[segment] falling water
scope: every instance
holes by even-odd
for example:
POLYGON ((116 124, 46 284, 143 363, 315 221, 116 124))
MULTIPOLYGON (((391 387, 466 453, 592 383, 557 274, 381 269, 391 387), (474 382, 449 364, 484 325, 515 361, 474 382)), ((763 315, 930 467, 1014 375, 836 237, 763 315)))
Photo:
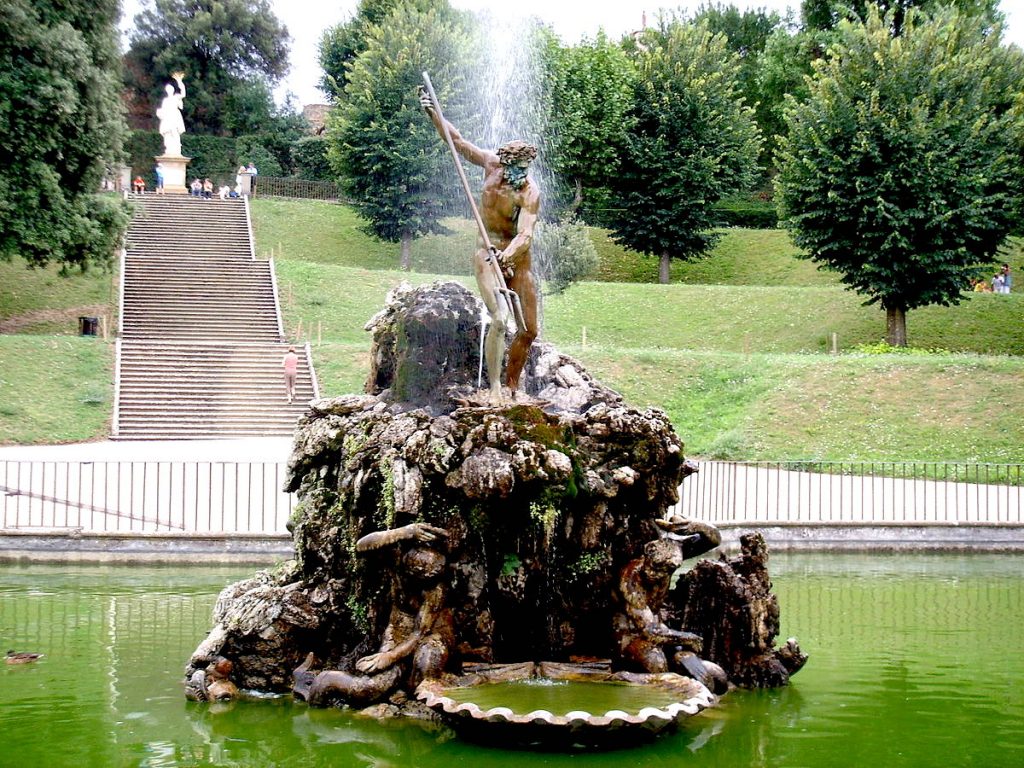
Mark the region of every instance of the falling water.
MULTIPOLYGON (((558 186, 545 156, 551 135, 551 99, 541 51, 544 33, 537 18, 516 15, 514 8, 477 15, 482 43, 478 47, 481 53, 477 70, 470 79, 475 85, 475 95, 469 100, 479 107, 480 116, 478 140, 481 146, 494 149, 516 138, 538 146, 539 154, 530 171, 531 178, 541 193, 542 214, 551 212, 549 194, 558 186)), ((546 255, 534 245, 533 252, 533 271, 539 278, 549 273, 546 255)), ((539 305, 540 325, 543 330, 543 300, 539 305)))

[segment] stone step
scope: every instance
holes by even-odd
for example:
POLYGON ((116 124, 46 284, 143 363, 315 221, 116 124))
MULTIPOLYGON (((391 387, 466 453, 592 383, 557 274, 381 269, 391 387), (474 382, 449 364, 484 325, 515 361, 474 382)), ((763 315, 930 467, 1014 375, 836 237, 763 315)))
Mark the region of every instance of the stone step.
POLYGON ((293 345, 283 342, 256 341, 249 343, 225 343, 213 341, 202 343, 184 343, 176 341, 167 341, 156 338, 147 338, 123 342, 123 347, 127 350, 159 353, 180 351, 191 354, 201 355, 205 353, 221 355, 226 351, 233 353, 272 352, 282 355, 287 351, 288 346, 295 346, 301 362, 304 358, 301 345, 293 345))
POLYGON ((308 409, 308 397, 305 402, 300 398, 289 404, 282 391, 277 407, 264 409, 242 408, 232 409, 210 404, 192 405, 186 407, 134 412, 130 409, 125 409, 120 416, 121 426, 128 426, 145 423, 151 426, 185 424, 191 421, 197 423, 207 422, 224 423, 245 427, 269 424, 294 423, 308 409))
POLYGON ((191 318, 198 320, 208 317, 211 312, 216 312, 218 318, 225 320, 249 320, 256 322, 263 320, 276 324, 276 314, 273 310, 272 302, 253 301, 247 304, 234 304, 229 307, 221 307, 214 301, 203 298, 198 298, 194 301, 178 304, 161 304, 142 302, 125 303, 124 316, 141 319, 150 318, 177 318, 184 322, 191 318))

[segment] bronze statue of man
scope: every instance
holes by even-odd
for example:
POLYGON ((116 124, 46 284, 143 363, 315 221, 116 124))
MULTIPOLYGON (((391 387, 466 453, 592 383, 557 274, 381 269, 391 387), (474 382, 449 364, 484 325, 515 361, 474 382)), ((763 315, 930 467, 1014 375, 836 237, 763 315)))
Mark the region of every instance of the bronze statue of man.
POLYGON ((536 147, 521 141, 512 141, 493 151, 478 147, 464 138, 455 127, 436 111, 429 94, 421 94, 421 104, 431 119, 442 138, 450 137, 456 151, 469 162, 484 169, 484 180, 479 211, 482 224, 496 252, 491 254, 482 244, 474 256, 474 271, 480 293, 490 315, 491 324, 486 338, 484 357, 487 365, 491 400, 501 401, 500 375, 507 321, 498 290, 500 286, 491 260, 496 259, 508 288, 517 294, 521 305, 523 322, 517 324, 517 332, 509 348, 505 382, 515 397, 531 345, 538 334, 538 287, 531 269, 531 246, 539 209, 539 190, 528 174, 529 165, 538 153, 536 147))

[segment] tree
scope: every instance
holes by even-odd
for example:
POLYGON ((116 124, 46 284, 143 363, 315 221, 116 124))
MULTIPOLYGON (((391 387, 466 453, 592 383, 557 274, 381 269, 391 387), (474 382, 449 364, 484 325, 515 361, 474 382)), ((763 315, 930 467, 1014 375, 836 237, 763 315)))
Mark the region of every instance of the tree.
POLYGON ((1010 106, 1013 95, 1006 86, 1015 80, 1020 93, 1019 51, 1001 48, 997 36, 986 34, 984 21, 945 8, 932 19, 914 10, 906 11, 901 36, 892 36, 892 13, 884 17, 870 7, 865 23, 840 22, 839 40, 828 59, 817 62, 807 101, 791 101, 785 113, 790 134, 781 141, 777 196, 781 213, 806 257, 841 274, 843 283, 886 310, 888 343, 906 346, 906 311, 929 304, 958 304, 978 262, 991 259, 1008 232, 1020 175, 1010 152, 1014 140, 1022 135, 1024 124, 1010 106))
POLYGON ((96 195, 105 176, 120 160, 124 127, 118 92, 118 55, 116 30, 119 8, 117 0, 62 1, 8 0, 0 9, 0 123, 0 258, 24 257, 32 267, 53 262, 85 268, 91 264, 108 265, 128 220, 117 201, 96 195))
POLYGON ((1003 16, 998 9, 999 0, 879 0, 875 3, 870 0, 802 0, 801 11, 805 30, 831 31, 843 20, 866 21, 870 7, 876 7, 881 17, 890 19, 890 30, 895 34, 900 34, 907 11, 915 10, 931 13, 945 6, 955 6, 964 16, 981 18, 989 28, 1002 21, 1003 16))
POLYGON ((319 44, 319 59, 324 75, 320 82, 319 88, 333 103, 341 99, 348 80, 348 69, 359 55, 366 49, 368 29, 381 24, 392 12, 401 0, 359 0, 358 6, 354 15, 350 20, 325 30, 319 44))
POLYGON ((574 207, 590 223, 602 222, 610 197, 609 183, 619 171, 620 151, 625 142, 628 129, 627 115, 631 106, 634 72, 632 62, 622 49, 600 33, 594 41, 585 41, 574 47, 557 50, 553 57, 553 110, 550 132, 550 165, 557 174, 575 187, 574 207))
POLYGON ((740 11, 736 6, 719 3, 704 3, 696 12, 693 19, 695 23, 705 22, 712 33, 720 33, 726 35, 728 48, 739 56, 740 62, 738 75, 740 90, 749 106, 755 106, 760 100, 757 77, 761 56, 770 37, 783 24, 780 15, 762 8, 740 11))
POLYGON ((570 215, 566 215, 560 221, 544 221, 537 227, 533 248, 535 262, 550 294, 561 294, 575 282, 583 279, 599 267, 599 257, 585 225, 570 215))
POLYGON ((297 140, 293 145, 291 154, 295 167, 295 172, 299 179, 314 181, 331 181, 333 178, 327 154, 327 140, 322 136, 306 136, 297 140))
POLYGON ((347 195, 359 204, 369 232, 382 240, 401 243, 401 266, 408 269, 411 239, 424 234, 447 232, 440 220, 448 210, 448 200, 457 183, 451 176, 451 159, 419 103, 417 92, 423 70, 430 71, 447 114, 458 124, 462 75, 468 68, 464 47, 470 35, 464 15, 452 10, 445 0, 408 0, 397 6, 384 22, 367 30, 367 48, 352 62, 343 100, 328 118, 329 157, 347 195))
POLYGON ((621 159, 621 170, 615 181, 615 205, 610 217, 614 240, 637 252, 659 256, 659 280, 668 283, 670 258, 690 260, 705 254, 717 239, 712 229, 711 206, 721 198, 750 184, 756 176, 760 137, 749 107, 744 105, 738 91, 738 59, 728 50, 725 35, 712 35, 706 25, 674 23, 662 32, 649 30, 639 44, 637 60, 638 75, 633 84, 633 104, 629 114, 630 128, 621 159))
POLYGON ((754 109, 754 118, 765 140, 759 162, 763 168, 769 165, 774 144, 773 137, 779 126, 774 119, 782 101, 775 91, 762 89, 770 83, 761 77, 765 67, 765 47, 776 31, 785 34, 782 18, 775 12, 768 13, 764 8, 740 11, 735 5, 705 3, 695 12, 694 22, 706 22, 711 32, 724 34, 728 41, 728 48, 739 57, 739 90, 746 104, 754 109))
POLYGON ((812 62, 823 54, 831 33, 816 30, 791 32, 780 27, 771 35, 759 60, 757 87, 761 99, 756 110, 756 118, 765 140, 765 156, 773 157, 779 136, 785 133, 786 125, 783 113, 787 96, 791 96, 800 102, 807 97, 807 78, 812 72, 812 62))
POLYGON ((135 17, 129 50, 125 55, 125 83, 129 94, 134 128, 152 128, 155 102, 172 71, 185 71, 188 96, 185 101, 184 120, 190 132, 227 135, 239 117, 231 112, 239 101, 252 107, 254 83, 262 84, 266 110, 273 108, 267 84, 273 85, 286 73, 288 65, 288 31, 272 13, 268 0, 149 0, 144 10, 135 17))

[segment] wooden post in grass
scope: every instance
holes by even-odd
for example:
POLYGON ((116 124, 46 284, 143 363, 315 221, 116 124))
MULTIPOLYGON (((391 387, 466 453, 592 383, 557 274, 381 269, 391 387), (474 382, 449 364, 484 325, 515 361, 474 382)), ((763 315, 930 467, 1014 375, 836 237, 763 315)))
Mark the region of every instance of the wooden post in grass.
POLYGON ((318 347, 322 345, 322 321, 318 319, 317 326, 317 345, 318 347))
POLYGON ((832 354, 838 354, 838 336, 837 332, 831 332, 831 350, 832 354))

